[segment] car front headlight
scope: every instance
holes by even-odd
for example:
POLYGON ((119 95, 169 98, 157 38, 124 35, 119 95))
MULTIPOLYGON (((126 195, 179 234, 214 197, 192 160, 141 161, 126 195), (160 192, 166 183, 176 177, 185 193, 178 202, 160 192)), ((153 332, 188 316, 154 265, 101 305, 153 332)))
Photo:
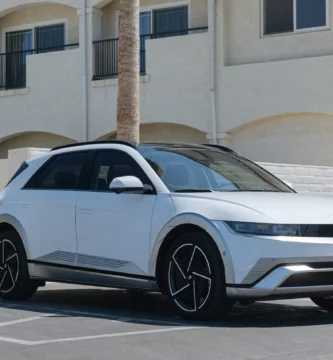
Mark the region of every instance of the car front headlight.
POLYGON ((226 222, 227 225, 234 231, 238 233, 246 234, 251 235, 256 235, 277 236, 298 236, 300 233, 300 225, 295 225, 273 224, 256 223, 240 222, 226 222))

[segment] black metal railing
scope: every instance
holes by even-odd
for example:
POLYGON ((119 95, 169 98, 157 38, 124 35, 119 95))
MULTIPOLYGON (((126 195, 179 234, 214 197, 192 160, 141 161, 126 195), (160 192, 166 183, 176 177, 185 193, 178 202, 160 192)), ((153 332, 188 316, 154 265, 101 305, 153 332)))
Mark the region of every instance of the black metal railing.
MULTIPOLYGON (((118 57, 119 37, 114 39, 109 39, 94 42, 94 73, 93 80, 99 80, 99 79, 115 77, 118 75, 118 57)), ((140 74, 143 75, 146 73, 146 40, 185 35, 207 31, 209 27, 198 27, 200 28, 195 28, 159 33, 154 33, 140 36, 140 74)))
POLYGON ((34 49, 0 54, 0 90, 10 90, 24 88, 26 87, 26 58, 28 55, 44 53, 48 52, 61 51, 68 49, 73 49, 79 47, 79 43, 74 43, 76 44, 72 44, 55 47, 34 49))

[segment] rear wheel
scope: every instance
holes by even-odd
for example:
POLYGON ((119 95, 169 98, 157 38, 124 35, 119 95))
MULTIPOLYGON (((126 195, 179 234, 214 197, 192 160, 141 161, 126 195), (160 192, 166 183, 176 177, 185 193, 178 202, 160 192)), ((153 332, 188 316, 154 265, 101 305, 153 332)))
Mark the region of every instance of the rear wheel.
POLYGON ((180 315, 185 318, 194 319, 207 320, 217 318, 228 313, 233 306, 233 302, 227 298, 226 293, 224 269, 220 253, 207 234, 199 232, 192 232, 180 236, 172 245, 166 257, 164 267, 164 281, 166 293, 168 297, 180 315))
POLYGON ((310 299, 316 304, 316 305, 329 312, 333 312, 333 297, 314 297, 310 299))
POLYGON ((29 276, 27 260, 26 254, 20 236, 14 231, 4 231, 0 236, 0 296, 6 300, 26 300, 34 295, 38 288, 38 283, 31 280, 29 276))

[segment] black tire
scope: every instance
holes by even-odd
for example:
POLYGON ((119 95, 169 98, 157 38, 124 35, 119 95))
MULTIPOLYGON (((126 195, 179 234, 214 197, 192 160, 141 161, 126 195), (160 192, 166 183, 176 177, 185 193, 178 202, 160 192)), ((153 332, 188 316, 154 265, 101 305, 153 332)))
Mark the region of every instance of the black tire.
POLYGON ((333 312, 333 297, 312 297, 311 299, 316 305, 329 312, 333 312))
POLYGON ((220 253, 210 237, 206 233, 198 232, 191 232, 180 236, 177 240, 173 242, 166 256, 164 266, 164 291, 178 313, 184 318, 194 320, 209 320, 218 319, 227 314, 233 306, 234 302, 227 298, 226 292, 224 268, 220 253))
POLYGON ((27 300, 35 294, 38 288, 38 283, 30 279, 26 253, 20 236, 14 231, 9 230, 0 234, 0 297, 6 300, 12 300, 16 301, 23 300, 27 300))

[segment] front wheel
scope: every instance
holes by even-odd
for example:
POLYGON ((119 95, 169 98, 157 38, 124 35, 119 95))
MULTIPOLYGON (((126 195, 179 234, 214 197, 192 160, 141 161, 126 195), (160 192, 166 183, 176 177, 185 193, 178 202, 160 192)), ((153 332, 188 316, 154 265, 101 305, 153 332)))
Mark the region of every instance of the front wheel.
POLYGON ((333 297, 312 297, 311 299, 316 305, 329 312, 333 312, 333 297))
POLYGON ((30 279, 28 269, 26 253, 22 243, 22 241, 18 234, 14 231, 4 231, 0 236, 0 297, 6 300, 26 300, 34 295, 38 288, 38 284, 30 279))
POLYGON ((167 254, 164 266, 164 281, 166 293, 168 297, 180 315, 185 318, 192 319, 208 320, 218 318, 222 315, 226 315, 233 305, 233 301, 227 298, 226 293, 224 268, 220 253, 215 245, 207 234, 199 232, 192 232, 180 236, 172 245, 167 254))

